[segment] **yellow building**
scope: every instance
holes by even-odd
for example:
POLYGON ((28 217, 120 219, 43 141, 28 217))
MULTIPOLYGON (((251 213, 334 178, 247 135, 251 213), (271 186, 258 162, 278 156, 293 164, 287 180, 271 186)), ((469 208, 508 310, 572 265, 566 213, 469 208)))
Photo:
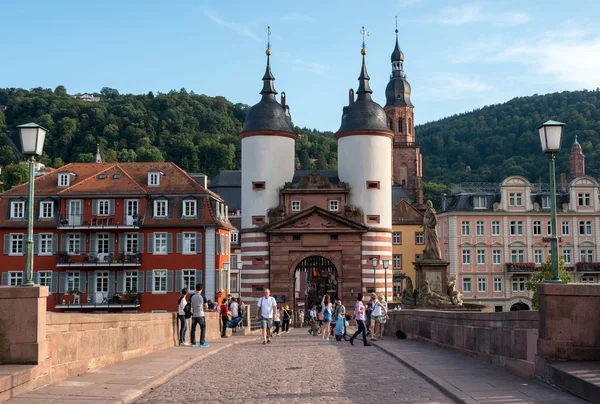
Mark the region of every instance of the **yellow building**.
POLYGON ((398 275, 403 274, 412 279, 414 285, 415 279, 415 270, 413 264, 420 256, 423 252, 424 246, 424 240, 422 224, 423 218, 422 213, 406 200, 403 198, 392 208, 392 222, 393 226, 392 243, 392 253, 393 255, 392 266, 394 274, 394 301, 399 301, 403 289, 407 281, 398 280, 398 275))

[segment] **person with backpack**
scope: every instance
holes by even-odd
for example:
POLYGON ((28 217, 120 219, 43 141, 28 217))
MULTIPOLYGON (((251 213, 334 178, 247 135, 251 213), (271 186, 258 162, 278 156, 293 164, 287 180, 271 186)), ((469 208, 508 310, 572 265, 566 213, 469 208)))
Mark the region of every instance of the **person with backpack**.
POLYGON ((291 313, 289 307, 289 305, 286 305, 284 311, 283 309, 283 314, 282 319, 283 323, 282 328, 282 332, 289 333, 289 327, 291 319, 291 313))
POLYGON ((178 301, 178 309, 179 331, 179 345, 189 346, 190 344, 185 342, 185 338, 188 327, 187 323, 187 319, 185 310, 188 305, 186 299, 188 291, 185 287, 181 290, 181 294, 178 301))
MULTIPOLYGON (((240 317, 239 314, 239 306, 235 297, 231 298, 230 310, 232 321, 240 317)), ((236 333, 236 325, 230 328, 232 328, 232 333, 236 333)))
POLYGON ((200 284, 196 284, 196 292, 190 299, 192 315, 191 342, 193 347, 197 347, 199 346, 205 348, 210 346, 205 343, 206 329, 206 321, 204 313, 204 304, 205 300, 201 294, 203 289, 203 285, 199 283, 200 284), (196 338, 195 331, 198 324, 200 327, 200 346, 196 342, 196 338))

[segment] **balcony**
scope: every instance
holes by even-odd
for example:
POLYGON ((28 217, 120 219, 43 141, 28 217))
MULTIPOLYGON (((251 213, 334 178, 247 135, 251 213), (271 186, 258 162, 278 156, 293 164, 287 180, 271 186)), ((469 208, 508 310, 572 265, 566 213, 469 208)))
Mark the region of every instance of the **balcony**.
POLYGON ((142 260, 142 255, 138 253, 125 252, 107 253, 105 254, 92 252, 79 254, 70 254, 65 251, 61 251, 57 256, 57 267, 140 267, 142 260))
POLYGON ((61 215, 59 221, 58 228, 70 230, 73 229, 138 229, 143 219, 137 215, 130 216, 114 215, 99 216, 97 215, 78 215, 69 214, 65 215, 61 215))
POLYGON ((114 309, 122 308, 124 309, 140 307, 141 301, 141 293, 125 294, 91 293, 86 294, 88 295, 65 295, 61 297, 60 295, 56 294, 56 299, 55 308, 68 309, 94 309, 92 308, 114 309))
POLYGON ((540 270, 540 266, 534 263, 506 263, 506 270, 507 272, 526 273, 532 273, 539 272, 540 270))
POLYGON ((580 263, 576 263, 575 267, 577 272, 586 272, 590 273, 591 272, 600 273, 600 263, 598 262, 578 262, 580 263))

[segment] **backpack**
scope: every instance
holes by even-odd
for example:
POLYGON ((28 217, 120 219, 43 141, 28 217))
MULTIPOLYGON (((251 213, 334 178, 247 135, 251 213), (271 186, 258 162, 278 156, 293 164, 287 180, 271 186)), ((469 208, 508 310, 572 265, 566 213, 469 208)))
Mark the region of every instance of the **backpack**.
MULTIPOLYGON (((186 319, 192 317, 191 300, 187 302, 187 303, 183 310, 186 319)), ((180 298, 178 300, 178 307, 181 302, 181 300, 186 296, 180 296, 180 298)))

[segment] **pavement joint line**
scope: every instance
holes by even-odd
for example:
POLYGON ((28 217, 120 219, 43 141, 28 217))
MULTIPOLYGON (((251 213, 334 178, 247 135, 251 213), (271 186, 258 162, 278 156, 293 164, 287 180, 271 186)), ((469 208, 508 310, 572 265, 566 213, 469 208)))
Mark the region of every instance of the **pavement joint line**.
POLYGON ((219 352, 239 344, 243 344, 249 342, 256 341, 258 338, 248 338, 248 339, 237 341, 233 341, 225 345, 215 349, 205 354, 196 356, 176 367, 167 373, 148 380, 145 385, 138 389, 134 389, 126 390, 127 394, 119 400, 111 401, 112 402, 122 404, 128 404, 134 402, 155 388, 167 382, 199 362, 219 352))

